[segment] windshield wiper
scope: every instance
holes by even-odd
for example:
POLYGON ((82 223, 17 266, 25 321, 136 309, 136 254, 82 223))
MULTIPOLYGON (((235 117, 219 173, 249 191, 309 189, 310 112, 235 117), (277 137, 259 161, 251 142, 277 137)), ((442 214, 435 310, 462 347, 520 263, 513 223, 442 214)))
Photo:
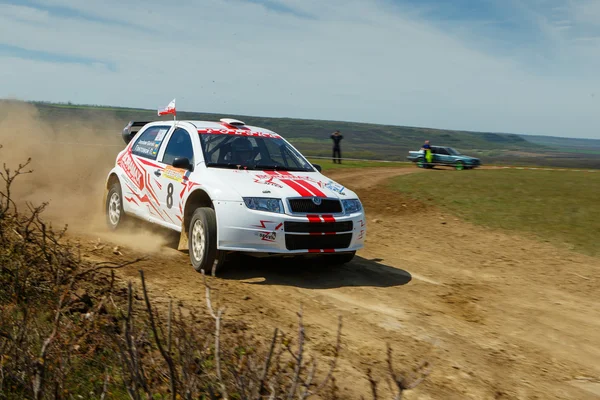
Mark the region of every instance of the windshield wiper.
POLYGON ((219 163, 210 162, 206 163, 207 168, 208 167, 222 168, 235 169, 243 169, 245 166, 235 163, 219 163))

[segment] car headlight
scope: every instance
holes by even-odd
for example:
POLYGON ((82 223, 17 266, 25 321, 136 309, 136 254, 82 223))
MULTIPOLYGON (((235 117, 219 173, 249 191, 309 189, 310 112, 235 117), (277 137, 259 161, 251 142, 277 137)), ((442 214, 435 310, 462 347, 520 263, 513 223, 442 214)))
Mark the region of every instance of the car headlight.
POLYGON ((270 212, 278 213, 282 213, 284 212, 282 200, 275 198, 268 198, 248 197, 244 197, 243 199, 247 207, 254 210, 270 212))
POLYGON ((357 212, 361 210, 362 208, 360 201, 357 199, 345 199, 341 201, 345 212, 346 213, 348 214, 357 212))

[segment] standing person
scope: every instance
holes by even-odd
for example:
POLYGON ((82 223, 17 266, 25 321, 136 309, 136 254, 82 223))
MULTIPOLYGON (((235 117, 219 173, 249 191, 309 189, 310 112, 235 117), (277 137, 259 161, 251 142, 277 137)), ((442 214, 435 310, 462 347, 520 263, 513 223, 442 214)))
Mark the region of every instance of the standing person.
POLYGON ((421 149, 422 150, 424 151, 425 159, 425 161, 429 164, 431 163, 433 159, 431 151, 430 141, 429 140, 425 140, 425 142, 421 149))
POLYGON ((341 153, 340 142, 343 138, 339 130, 336 130, 331 136, 332 141, 333 139, 333 162, 336 163, 336 153, 337 155, 337 161, 340 165, 341 163, 341 153))

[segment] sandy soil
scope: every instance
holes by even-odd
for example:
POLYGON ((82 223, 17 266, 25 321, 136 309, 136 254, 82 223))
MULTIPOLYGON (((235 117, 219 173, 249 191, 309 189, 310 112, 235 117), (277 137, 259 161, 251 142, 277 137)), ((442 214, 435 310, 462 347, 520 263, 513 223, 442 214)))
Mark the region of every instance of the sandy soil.
MULTIPOLYGON (((387 190, 384 185, 387 178, 406 173, 457 173, 453 171, 430 171, 413 168, 376 168, 358 171, 346 170, 324 172, 360 194, 368 217, 367 245, 350 265, 328 269, 316 265, 247 259, 220 272, 218 278, 209 278, 227 308, 226 317, 243 320, 267 338, 276 326, 293 335, 296 330, 297 312, 302 305, 310 350, 329 357, 334 343, 338 314, 343 317, 343 346, 337 376, 346 400, 369 396, 366 370, 370 366, 378 378, 386 374, 386 342, 393 347, 396 369, 408 370, 424 359, 432 363, 432 374, 419 386, 404 397, 411 399, 600 399, 600 259, 588 257, 529 238, 476 227, 387 190)), ((71 223, 71 238, 80 241, 84 256, 122 261, 147 254, 148 260, 118 272, 123 277, 139 283, 138 269, 143 269, 156 302, 172 298, 195 307, 204 307, 204 290, 201 277, 189 264, 187 254, 175 251, 172 238, 155 230, 110 235, 98 224, 101 206, 97 192, 118 148, 90 149, 76 155, 49 145, 36 146, 36 138, 21 141, 16 151, 14 124, 6 116, 0 123, 11 130, 0 130, 3 159, 16 160, 32 152, 52 165, 49 169, 38 168, 42 179, 26 179, 18 191, 32 201, 53 197, 48 212, 56 223, 71 223), (98 239, 108 244, 103 250, 93 250, 98 239), (112 254, 113 245, 119 245, 122 255, 112 254), (93 170, 83 168, 93 162, 93 170)), ((30 123, 21 128, 31 137, 37 126, 30 123)))
MULTIPOLYGON (((491 231, 471 225, 387 191, 382 185, 389 176, 410 173, 432 173, 423 170, 386 168, 363 171, 330 171, 328 175, 359 192, 364 201, 369 220, 367 246, 351 264, 334 269, 269 261, 245 260, 220 272, 221 276, 211 279, 228 309, 229 318, 239 318, 266 335, 276 326, 294 334, 297 318, 296 313, 302 304, 311 349, 329 356, 334 342, 338 314, 344 318, 343 352, 338 371, 339 382, 348 400, 367 394, 366 368, 371 365, 380 378, 386 371, 386 343, 392 344, 398 369, 410 369, 424 359, 433 363, 433 372, 425 382, 405 396, 412 399, 600 399, 600 260, 577 254, 520 236, 491 231)), ((167 246, 149 256, 151 260, 122 271, 123 275, 138 281, 138 269, 144 268, 156 298, 174 298, 202 308, 204 292, 200 276, 189 265, 187 256, 167 246)), ((143 248, 129 248, 127 244, 144 242, 155 251, 160 235, 145 237, 128 238, 121 250, 127 259, 145 253, 143 248)))

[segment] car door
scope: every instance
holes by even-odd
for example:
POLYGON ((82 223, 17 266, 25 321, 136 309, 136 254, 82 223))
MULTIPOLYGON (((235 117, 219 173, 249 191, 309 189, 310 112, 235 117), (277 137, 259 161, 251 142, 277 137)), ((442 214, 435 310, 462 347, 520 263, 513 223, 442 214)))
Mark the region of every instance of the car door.
POLYGON ((174 226, 180 227, 183 217, 183 196, 188 184, 188 178, 191 172, 190 169, 188 169, 173 165, 176 159, 187 159, 192 169, 196 161, 191 134, 188 130, 182 127, 177 127, 173 132, 169 138, 164 152, 159 163, 161 170, 159 178, 161 195, 160 198, 162 208, 166 213, 170 223, 174 226))
POLYGON ((127 208, 132 212, 144 219, 149 220, 156 218, 160 220, 164 220, 164 216, 160 209, 160 202, 156 193, 155 180, 153 179, 152 170, 156 166, 155 162, 162 143, 171 126, 167 125, 154 125, 145 129, 138 137, 132 145, 130 152, 126 152, 119 161, 120 164, 125 174, 122 184, 123 195, 127 208))
POLYGON ((435 159, 436 157, 436 162, 442 164, 446 164, 450 163, 450 156, 448 152, 445 148, 441 147, 438 147, 436 152, 435 159))

